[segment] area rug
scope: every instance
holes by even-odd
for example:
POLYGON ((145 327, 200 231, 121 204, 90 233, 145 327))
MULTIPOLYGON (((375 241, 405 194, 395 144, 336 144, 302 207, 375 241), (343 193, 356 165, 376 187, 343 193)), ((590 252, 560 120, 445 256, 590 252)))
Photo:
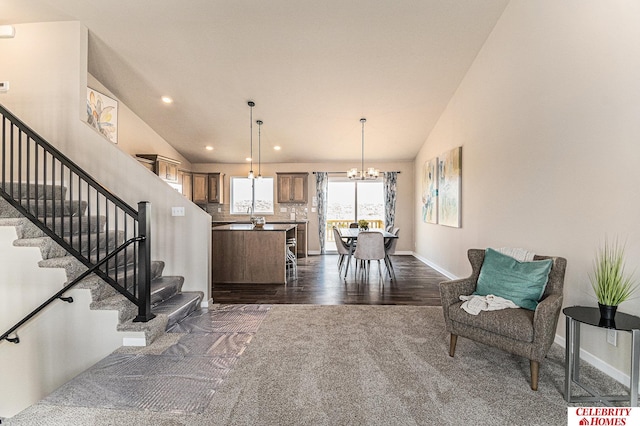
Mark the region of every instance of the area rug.
MULTIPOLYGON (((250 346, 215 394, 210 409, 220 424, 309 425, 566 425, 567 404, 563 399, 564 374, 563 353, 557 346, 541 366, 538 392, 529 389, 529 361, 460 337, 455 358, 448 357, 448 339, 440 307, 382 306, 310 306, 274 306, 250 346)), ((591 368, 582 368, 582 380, 603 391, 624 391, 614 381, 591 368)))

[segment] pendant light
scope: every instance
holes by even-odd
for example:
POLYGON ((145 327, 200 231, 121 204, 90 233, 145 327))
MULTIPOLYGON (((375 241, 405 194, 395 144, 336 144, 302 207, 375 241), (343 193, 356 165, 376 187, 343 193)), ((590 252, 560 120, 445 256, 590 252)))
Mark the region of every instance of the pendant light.
POLYGON ((248 178, 250 179, 254 179, 253 164, 253 144, 252 140, 253 132, 252 127, 253 129, 253 121, 252 116, 253 108, 256 104, 252 101, 248 101, 248 105, 250 108, 250 133, 251 131, 250 140, 250 170, 248 174, 248 178))
POLYGON ((379 170, 372 167, 365 170, 364 165, 364 126, 367 118, 361 118, 360 121, 362 125, 362 139, 361 148, 362 152, 361 157, 361 169, 359 172, 356 167, 347 171, 347 178, 355 180, 366 180, 377 179, 379 176, 379 170))
POLYGON ((257 179, 262 179, 261 170, 261 126, 263 123, 263 121, 261 120, 257 120, 256 123, 258 124, 259 134, 259 167, 257 179))

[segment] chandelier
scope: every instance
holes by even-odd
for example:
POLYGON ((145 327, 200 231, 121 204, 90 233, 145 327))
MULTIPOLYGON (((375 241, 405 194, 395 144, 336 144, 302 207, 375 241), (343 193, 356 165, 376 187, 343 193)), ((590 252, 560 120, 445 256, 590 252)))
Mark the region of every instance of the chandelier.
POLYGON ((362 143, 361 166, 361 170, 359 171, 355 168, 349 169, 347 172, 347 176, 349 179, 360 180, 377 179, 379 176, 379 170, 372 167, 370 167, 365 170, 364 165, 364 126, 367 118, 361 118, 360 121, 362 124, 362 143))

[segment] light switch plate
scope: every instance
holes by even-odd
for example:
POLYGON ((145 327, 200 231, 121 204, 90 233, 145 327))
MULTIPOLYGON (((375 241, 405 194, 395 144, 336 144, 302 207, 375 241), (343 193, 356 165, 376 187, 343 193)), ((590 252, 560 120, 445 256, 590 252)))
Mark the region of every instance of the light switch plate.
POLYGON ((607 342, 612 345, 615 346, 617 346, 617 331, 614 329, 608 329, 607 332, 607 342))
POLYGON ((183 207, 172 207, 172 216, 185 216, 185 208, 183 207))

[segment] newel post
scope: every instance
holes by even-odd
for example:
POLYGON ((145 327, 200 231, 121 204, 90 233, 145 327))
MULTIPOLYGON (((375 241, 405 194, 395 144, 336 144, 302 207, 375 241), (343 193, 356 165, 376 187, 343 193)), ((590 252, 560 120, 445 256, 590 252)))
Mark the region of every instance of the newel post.
POLYGON ((151 203, 147 201, 142 201, 138 203, 138 237, 142 239, 138 242, 138 257, 137 261, 138 267, 138 316, 132 321, 137 322, 146 322, 156 317, 151 312, 151 287, 150 283, 151 279, 151 233, 150 229, 151 207, 151 203))

